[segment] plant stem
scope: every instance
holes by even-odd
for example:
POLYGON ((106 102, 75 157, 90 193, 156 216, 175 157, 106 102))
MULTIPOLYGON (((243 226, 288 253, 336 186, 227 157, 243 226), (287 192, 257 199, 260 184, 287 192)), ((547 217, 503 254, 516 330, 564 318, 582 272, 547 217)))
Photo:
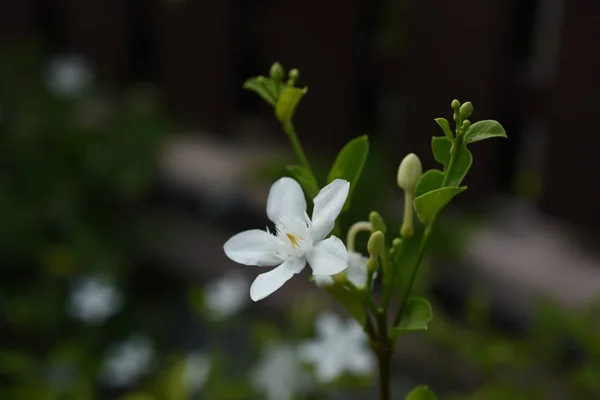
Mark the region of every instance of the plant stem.
POLYGON ((387 330, 387 316, 384 310, 382 310, 377 314, 378 328, 378 341, 375 350, 378 360, 380 395, 380 400, 391 400, 390 392, 391 364, 391 348, 387 330))
POLYGON ((285 122, 282 124, 284 132, 286 133, 290 141, 298 159, 301 165, 305 168, 314 176, 308 160, 305 155, 303 148, 298 138, 294 127, 291 121, 289 122, 285 122))

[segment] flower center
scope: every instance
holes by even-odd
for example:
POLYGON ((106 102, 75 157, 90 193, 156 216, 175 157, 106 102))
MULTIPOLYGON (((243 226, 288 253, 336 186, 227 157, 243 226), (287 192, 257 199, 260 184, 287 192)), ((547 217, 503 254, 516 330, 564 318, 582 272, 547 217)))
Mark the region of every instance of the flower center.
POLYGON ((302 240, 302 237, 298 237, 290 233, 286 233, 286 235, 294 247, 299 247, 298 239, 302 240))

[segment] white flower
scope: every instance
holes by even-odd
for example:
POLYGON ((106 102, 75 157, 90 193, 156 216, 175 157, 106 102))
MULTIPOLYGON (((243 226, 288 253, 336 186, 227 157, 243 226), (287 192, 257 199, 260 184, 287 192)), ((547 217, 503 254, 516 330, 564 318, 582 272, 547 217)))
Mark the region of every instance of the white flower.
POLYGON ((346 372, 358 375, 370 374, 373 370, 375 365, 375 359, 368 346, 367 339, 360 324, 350 319, 345 323, 338 315, 330 313, 326 313, 319 316, 316 321, 316 328, 319 338, 302 344, 299 348, 299 358, 316 366, 315 375, 320 382, 329 382, 336 379, 346 372))
POLYGON ((115 286, 112 285, 109 280, 103 277, 90 276, 76 281, 71 292, 70 299, 68 306, 68 312, 73 316, 91 325, 97 325, 102 323, 107 319, 119 311, 122 305, 122 296, 115 286))
POLYGON ((250 230, 235 235, 225 243, 224 250, 227 256, 234 261, 242 264, 266 267, 278 267, 257 276, 250 289, 250 296, 255 301, 262 299, 279 289, 284 283, 303 270, 307 262, 311 267, 314 275, 334 275, 344 270, 347 265, 347 251, 342 241, 334 236, 324 239, 330 233, 349 193, 349 182, 339 179, 334 180, 320 191, 313 201, 314 207, 311 221, 306 212, 306 202, 300 185, 292 178, 281 178, 273 184, 268 195, 267 206, 267 214, 270 220, 276 224, 276 234, 259 230, 250 230))
MULTIPOLYGON (((358 252, 348 251, 348 266, 345 271, 347 279, 356 286, 359 287, 366 285, 367 281, 367 263, 368 259, 358 252)), ((326 287, 334 284, 334 279, 330 276, 314 276, 314 279, 318 287, 326 287)))
POLYGON ((101 379, 110 386, 115 387, 122 387, 129 386, 150 370, 150 366, 153 358, 154 351, 148 338, 140 336, 135 336, 124 342, 115 345, 108 350, 106 359, 101 374, 101 379))
POLYGON ((71 97, 79 96, 90 86, 93 79, 93 73, 91 67, 83 57, 76 55, 68 55, 55 58, 49 63, 46 73, 46 83, 50 91, 58 96, 71 97))
POLYGON ((266 399, 271 400, 289 400, 293 398, 296 393, 303 393, 310 389, 310 382, 309 377, 303 369, 298 358, 297 349, 291 345, 280 343, 272 343, 266 348, 262 358, 257 366, 253 371, 251 378, 252 384, 266 395, 266 399))
POLYGON ((187 356, 184 377, 185 383, 192 394, 197 393, 205 384, 208 379, 212 366, 210 358, 203 353, 193 353, 187 356))
POLYGON ((204 289, 204 296, 205 306, 210 315, 215 319, 224 319, 234 315, 246 306, 248 302, 247 297, 247 291, 250 284, 246 277, 238 272, 232 272, 215 281, 208 283, 204 289))

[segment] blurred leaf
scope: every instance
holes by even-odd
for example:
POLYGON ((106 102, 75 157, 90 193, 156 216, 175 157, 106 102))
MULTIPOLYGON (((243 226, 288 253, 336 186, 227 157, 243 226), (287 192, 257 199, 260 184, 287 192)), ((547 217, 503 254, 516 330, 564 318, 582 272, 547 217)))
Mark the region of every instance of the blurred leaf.
POLYGON ((352 195, 361 175, 369 153, 369 143, 368 136, 364 135, 353 139, 349 142, 340 150, 330 171, 327 179, 328 183, 336 179, 343 179, 350 182, 350 189, 349 194, 343 209, 346 210, 350 208, 352 195))
POLYGON ((501 124, 494 120, 483 120, 475 123, 470 127, 464 135, 464 139, 465 143, 471 143, 495 137, 500 137, 507 138, 507 134, 501 124))
POLYGON ((357 293, 346 288, 339 284, 336 284, 324 287, 322 288, 338 300, 343 307, 362 325, 363 327, 366 321, 366 316, 364 307, 360 298, 357 293))
POLYGON ((433 153, 435 159, 444 166, 444 170, 446 170, 450 161, 450 152, 452 145, 452 141, 445 137, 432 137, 432 141, 431 145, 433 153))
POLYGON ((275 113, 279 121, 283 123, 287 123, 291 122, 295 113, 297 107, 299 103, 307 91, 307 88, 302 89, 294 87, 288 86, 281 92, 279 97, 276 102, 275 113))
POLYGON ((462 147, 455 155, 456 159, 454 167, 452 171, 448 171, 449 175, 448 182, 448 187, 458 187, 468 172, 473 162, 473 158, 471 153, 466 147, 462 147))
POLYGON ((310 199, 314 199, 317 195, 319 191, 318 184, 313 174, 305 168, 301 166, 297 165, 292 165, 287 167, 287 169, 292 175, 300 184, 304 190, 306 196, 310 199))
POLYGON ((453 197, 467 189, 467 187, 453 188, 455 187, 444 187, 424 194, 414 199, 414 207, 421 222, 426 225, 435 218, 438 214, 450 201, 453 197))
POLYGON ((437 398, 435 394, 426 386, 419 386, 411 391, 406 397, 405 400, 437 400, 437 398))
POLYGON ((443 182, 444 176, 444 172, 437 170, 433 169, 427 171, 422 175, 417 184, 416 191, 416 197, 420 196, 431 191, 441 188, 443 182))
POLYGON ((410 298, 404 306, 401 319, 398 325, 390 330, 390 336, 395 339, 402 335, 404 333, 412 331, 426 330, 433 317, 430 303, 426 299, 416 297, 414 298, 410 298))
POLYGON ((451 129, 448 121, 444 118, 436 118, 435 121, 442 129, 443 130, 446 137, 447 138, 451 140, 453 139, 453 133, 451 129))

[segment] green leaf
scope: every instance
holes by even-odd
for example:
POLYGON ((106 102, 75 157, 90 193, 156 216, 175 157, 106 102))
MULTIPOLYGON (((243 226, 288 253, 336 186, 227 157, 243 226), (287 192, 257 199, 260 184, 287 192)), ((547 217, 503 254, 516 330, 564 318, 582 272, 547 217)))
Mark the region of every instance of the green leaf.
POLYGON ((483 120, 475 123, 470 127, 464 135, 464 141, 467 143, 471 143, 495 137, 500 137, 507 138, 506 132, 500 123, 494 120, 483 120))
POLYGON ((402 317, 397 326, 393 327, 390 331, 390 336, 395 339, 404 333, 411 331, 415 331, 426 330, 428 325, 433 320, 432 311, 430 303, 423 298, 415 297, 408 300, 403 309, 402 317))
POLYGON ((456 160, 454 166, 451 171, 447 171, 450 175, 448 181, 447 186, 452 187, 459 187, 462 181, 465 177, 469 170, 473 162, 473 158, 471 153, 465 146, 459 150, 455 156, 456 160))
POLYGON ((443 130, 446 137, 451 140, 453 139, 453 133, 451 129, 448 121, 444 118, 436 118, 435 121, 442 129, 443 130))
POLYGON ((442 187, 443 180, 445 176, 443 172, 438 170, 433 169, 427 171, 422 175, 417 184, 416 191, 416 198, 430 191, 438 189, 442 187))
POLYGON ((366 319, 366 314, 360 296, 355 292, 346 288, 339 284, 334 284, 334 285, 322 287, 325 290, 338 300, 347 311, 363 326, 364 326, 366 319))
POLYGON ((412 235, 401 239, 400 244, 396 247, 392 256, 393 258, 393 264, 395 267, 393 273, 394 274, 391 285, 394 291, 398 293, 402 293, 403 289, 406 285, 419 259, 420 247, 426 229, 417 229, 412 235))
POLYGON ((435 218, 438 214, 450 201, 453 197, 465 190, 467 187, 446 187, 437 189, 424 194, 414 199, 414 206, 420 221, 426 225, 435 218))
POLYGON ((437 398, 435 394, 426 386, 419 386, 411 391, 405 398, 405 400, 437 400, 437 398))
POLYGON ((344 179, 350 182, 350 190, 347 201, 344 206, 343 210, 347 210, 350 206, 352 194, 359 180, 369 152, 369 141, 367 135, 363 135, 352 140, 343 147, 338 154, 334 163, 328 175, 328 183, 336 179, 344 179))
POLYGON ((315 177, 311 172, 304 167, 297 165, 286 166, 287 169, 292 175, 300 184, 304 190, 305 194, 311 199, 314 199, 317 195, 319 191, 319 187, 315 177))
POLYGON ((445 170, 446 170, 450 161, 450 152, 452 145, 452 141, 445 137, 432 137, 432 144, 431 144, 434 157, 437 161, 443 165, 445 170))
POLYGON ((284 89, 276 102, 275 111, 277 117, 280 122, 290 122, 293 117, 297 107, 300 101, 307 92, 307 88, 302 89, 288 86, 284 89))
POLYGON ((276 106, 280 94, 277 88, 277 83, 270 78, 267 78, 263 76, 256 77, 250 78, 243 84, 243 88, 249 90, 253 91, 256 93, 268 103, 274 107, 276 106))

